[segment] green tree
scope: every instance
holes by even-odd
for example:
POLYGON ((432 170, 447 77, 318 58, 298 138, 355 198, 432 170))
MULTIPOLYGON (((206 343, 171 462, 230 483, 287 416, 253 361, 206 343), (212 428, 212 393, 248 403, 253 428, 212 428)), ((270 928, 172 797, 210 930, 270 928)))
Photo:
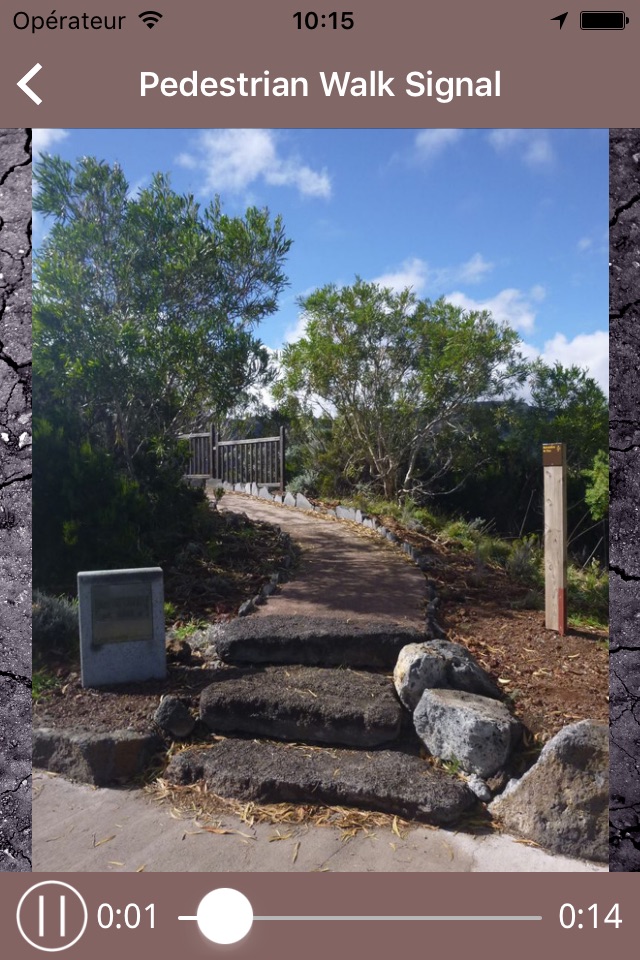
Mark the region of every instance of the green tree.
POLYGON ((334 434, 348 458, 346 470, 379 483, 388 499, 411 492, 417 481, 416 471, 420 455, 442 446, 446 438, 469 435, 469 411, 475 403, 503 397, 524 378, 526 369, 517 350, 518 338, 514 331, 494 321, 487 312, 464 311, 441 299, 434 302, 419 299, 408 289, 399 293, 359 279, 350 287, 325 286, 298 302, 307 320, 305 337, 285 348, 281 356, 283 375, 276 394, 280 399, 295 395, 309 415, 321 414, 332 419, 334 434))
POLYGON ((577 473, 591 465, 596 454, 606 446, 608 433, 608 401, 599 385, 586 371, 575 365, 567 367, 557 362, 551 366, 538 360, 533 366, 530 380, 531 394, 530 417, 527 429, 538 447, 545 442, 565 442, 567 446, 568 467, 577 473))
POLYGON ((609 512, 609 456, 607 451, 601 450, 595 456, 591 468, 582 472, 589 482, 586 489, 585 500, 590 509, 591 516, 594 521, 604 520, 609 512))
POLYGON ((205 406, 221 415, 231 406, 239 393, 266 376, 269 356, 253 332, 260 320, 275 310, 278 296, 286 282, 282 267, 289 247, 280 217, 271 222, 268 212, 250 208, 243 218, 225 216, 217 199, 203 210, 193 197, 175 194, 166 176, 156 174, 150 186, 132 198, 122 169, 88 157, 74 165, 60 158, 45 156, 36 168, 34 208, 54 221, 35 263, 34 312, 34 362, 37 367, 38 411, 46 410, 48 404, 69 405, 81 413, 86 435, 120 457, 131 476, 137 476, 137 466, 152 449, 161 457, 174 446, 175 433, 205 406))
POLYGON ((268 375, 268 355, 255 333, 256 325, 275 309, 286 280, 282 269, 289 247, 280 218, 271 219, 267 210, 248 209, 243 217, 225 216, 217 199, 203 208, 191 197, 174 193, 166 176, 156 174, 149 187, 132 196, 121 168, 88 157, 72 163, 47 155, 36 167, 34 208, 53 222, 36 260, 33 302, 34 418, 34 580, 42 585, 68 590, 78 570, 97 564, 108 566, 167 562, 201 518, 199 494, 179 483, 185 456, 177 434, 204 410, 220 418, 245 391, 268 375))
MULTIPOLYGON (((590 549, 590 527, 585 525, 591 515, 585 498, 587 469, 591 467, 598 452, 606 447, 608 435, 608 406, 606 397, 596 381, 578 366, 548 365, 539 360, 531 366, 526 394, 503 406, 493 428, 486 408, 484 422, 477 424, 476 434, 484 465, 475 471, 463 489, 452 498, 454 508, 467 513, 474 511, 473 504, 483 503, 484 516, 495 518, 500 531, 517 535, 541 530, 543 520, 543 499, 542 444, 550 442, 565 442, 567 447, 569 527, 574 545, 579 541, 581 548, 590 549)), ((454 481, 463 470, 461 466, 453 476, 454 481)))

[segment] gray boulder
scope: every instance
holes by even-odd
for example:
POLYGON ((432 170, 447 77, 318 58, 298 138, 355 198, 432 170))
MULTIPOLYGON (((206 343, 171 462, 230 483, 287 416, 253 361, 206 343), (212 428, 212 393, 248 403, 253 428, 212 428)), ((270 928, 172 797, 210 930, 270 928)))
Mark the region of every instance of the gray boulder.
POLYGON ((518 781, 510 781, 505 791, 491 803, 489 809, 493 816, 500 819, 507 830, 529 839, 558 854, 607 862, 609 857, 608 831, 609 809, 609 729, 607 724, 585 719, 565 727, 545 745, 536 764, 518 781))
POLYGON ((336 506, 336 515, 338 519, 353 521, 355 522, 356 518, 356 512, 354 509, 340 505, 336 506))
POLYGON ((296 498, 291 492, 287 491, 284 497, 284 505, 291 507, 296 507, 296 498))
POLYGON ((258 490, 258 497, 262 499, 269 500, 273 500, 273 497, 267 487, 261 486, 258 490))
POLYGON ((313 511, 314 509, 313 505, 309 501, 302 493, 297 493, 295 500, 295 506, 299 509, 307 511, 313 511))
POLYGON ((476 662, 468 650, 461 645, 444 640, 436 639, 422 643, 409 645, 401 650, 394 672, 394 682, 399 698, 407 709, 414 711, 425 689, 442 688, 450 688, 464 691, 495 699, 502 699, 501 692, 488 675, 476 662))
POLYGON ((166 696, 161 702, 154 714, 154 721, 160 728, 173 737, 181 739, 188 737, 193 731, 196 722, 184 703, 175 696, 166 696))
POLYGON ((483 779, 491 776, 504 767, 521 733, 520 724, 513 718, 504 704, 492 699, 461 691, 446 689, 426 689, 414 712, 414 723, 416 731, 432 755, 447 760, 457 760, 462 770, 476 774, 483 779))

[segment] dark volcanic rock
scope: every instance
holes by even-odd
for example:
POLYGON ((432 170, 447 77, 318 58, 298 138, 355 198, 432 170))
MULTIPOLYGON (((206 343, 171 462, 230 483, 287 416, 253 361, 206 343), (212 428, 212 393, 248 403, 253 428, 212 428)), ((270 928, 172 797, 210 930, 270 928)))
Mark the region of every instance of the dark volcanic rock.
POLYGON ((239 732, 261 737, 321 743, 335 743, 361 747, 371 747, 396 739, 401 729, 402 710, 389 680, 380 676, 352 671, 299 666, 284 667, 268 666, 261 669, 239 669, 221 670, 215 681, 201 693, 200 718, 214 733, 239 732))
POLYGON ((163 730, 173 737, 186 738, 192 733, 196 722, 186 705, 179 699, 173 696, 166 696, 161 702, 154 714, 154 721, 163 730))
POLYGON ((227 662, 250 663, 296 663, 324 666, 343 666, 377 668, 393 668, 401 649, 406 645, 423 641, 426 636, 417 629, 394 624, 374 623, 345 623, 335 618, 307 617, 262 616, 250 619, 237 619, 225 625, 217 644, 219 656, 227 662))
POLYGON ((145 773, 155 755, 162 747, 162 741, 155 735, 138 733, 127 730, 121 730, 110 733, 92 733, 80 730, 57 730, 42 728, 33 731, 33 766, 62 774, 72 779, 101 786, 129 781, 145 773))
POLYGON ((188 784, 204 779, 211 790, 222 797, 266 803, 279 802, 349 805, 391 813, 402 817, 441 825, 454 823, 475 805, 476 798, 464 783, 414 756, 388 750, 365 752, 345 750, 309 751, 302 747, 237 740, 226 740, 209 749, 184 751, 173 757, 164 775, 173 784, 188 784))

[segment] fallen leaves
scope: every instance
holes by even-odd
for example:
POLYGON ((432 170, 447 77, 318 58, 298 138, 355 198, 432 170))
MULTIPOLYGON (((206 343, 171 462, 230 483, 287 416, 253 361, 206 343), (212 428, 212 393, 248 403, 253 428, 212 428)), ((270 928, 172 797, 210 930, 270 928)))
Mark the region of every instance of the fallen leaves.
POLYGON ((96 848, 102 845, 115 839, 116 835, 111 835, 100 840, 96 841, 95 834, 93 837, 93 847, 96 848))

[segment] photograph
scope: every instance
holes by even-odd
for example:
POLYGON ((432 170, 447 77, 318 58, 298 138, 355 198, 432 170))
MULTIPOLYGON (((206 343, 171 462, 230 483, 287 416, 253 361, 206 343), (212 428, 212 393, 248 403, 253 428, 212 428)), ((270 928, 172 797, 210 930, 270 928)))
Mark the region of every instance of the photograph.
MULTIPOLYGON (((609 859, 609 130, 605 129, 68 129, 33 130, 33 867, 34 872, 607 872, 609 859)), ((6 425, 19 467, 22 445, 31 450, 31 419, 24 429, 6 425)), ((2 354, 17 390, 27 390, 26 373, 2 354)), ((20 513, 9 503, 0 518, 0 538, 20 513)))

